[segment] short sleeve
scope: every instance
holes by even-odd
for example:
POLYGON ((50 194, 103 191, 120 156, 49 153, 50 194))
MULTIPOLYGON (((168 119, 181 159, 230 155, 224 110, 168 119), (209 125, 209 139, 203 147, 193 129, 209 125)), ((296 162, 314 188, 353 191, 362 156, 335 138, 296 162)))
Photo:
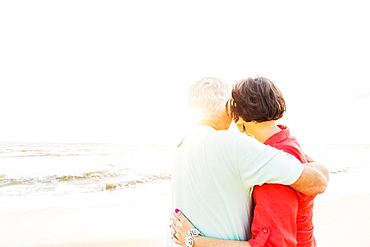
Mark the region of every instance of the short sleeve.
POLYGON ((250 137, 246 137, 244 138, 240 138, 239 144, 237 147, 238 150, 236 154, 242 181, 246 189, 248 189, 256 185, 261 185, 265 183, 273 183, 287 185, 291 185, 299 178, 303 171, 303 164, 294 157, 293 156, 275 148, 265 145, 250 137))

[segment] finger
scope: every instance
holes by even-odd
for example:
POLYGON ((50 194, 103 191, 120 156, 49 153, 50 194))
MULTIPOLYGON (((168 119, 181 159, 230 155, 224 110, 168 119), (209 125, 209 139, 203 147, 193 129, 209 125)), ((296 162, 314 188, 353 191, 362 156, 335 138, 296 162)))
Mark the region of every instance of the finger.
POLYGON ((308 162, 309 163, 315 162, 314 161, 309 155, 305 154, 306 158, 308 162))
POLYGON ((175 238, 174 242, 179 245, 183 245, 184 247, 183 242, 180 241, 176 239, 175 238))
POLYGON ((172 231, 172 232, 176 232, 180 229, 178 229, 181 224, 178 218, 173 215, 171 215, 170 226, 170 227, 172 231))
POLYGON ((182 242, 177 239, 173 238, 172 237, 173 242, 179 245, 182 245, 182 242))
POLYGON ((175 218, 171 212, 171 214, 170 223, 173 224, 175 223, 175 218))
POLYGON ((176 219, 179 220, 179 218, 177 214, 173 212, 171 215, 171 216, 175 221, 176 219))
POLYGON ((179 220, 178 219, 172 212, 170 220, 171 223, 175 223, 179 220))
POLYGON ((178 224, 180 223, 176 222, 178 223, 172 223, 171 226, 171 230, 174 232, 178 232, 180 230, 178 224))
POLYGON ((179 210, 176 214, 175 212, 175 215, 180 222, 185 222, 183 221, 188 220, 183 213, 179 210))
POLYGON ((183 245, 183 242, 179 240, 176 232, 173 232, 171 237, 172 241, 179 245, 183 245))
POLYGON ((176 209, 174 213, 174 214, 179 220, 180 221, 185 218, 185 217, 181 210, 177 209, 176 209))
POLYGON ((173 237, 172 238, 173 242, 174 242, 179 245, 182 245, 184 243, 177 238, 173 237))
POLYGON ((170 220, 172 227, 177 226, 180 222, 178 218, 176 216, 172 215, 171 218, 171 222, 170 220))

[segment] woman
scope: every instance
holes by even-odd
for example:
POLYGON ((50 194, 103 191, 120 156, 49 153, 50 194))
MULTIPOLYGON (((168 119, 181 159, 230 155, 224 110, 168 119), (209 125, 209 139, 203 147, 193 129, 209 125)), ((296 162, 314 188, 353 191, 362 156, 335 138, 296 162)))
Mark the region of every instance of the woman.
MULTIPOLYGON (((316 246, 313 230, 312 218, 313 214, 313 204, 314 196, 308 196, 301 193, 288 186, 273 184, 265 184, 261 186, 255 186, 253 194, 253 198, 255 203, 254 216, 251 229, 252 233, 252 239, 248 241, 238 241, 214 239, 201 236, 197 236, 191 237, 197 247, 220 246, 250 246, 254 247, 261 246, 276 246, 285 247, 289 246, 310 247, 316 246)), ((244 79, 238 82, 233 89, 232 94, 233 100, 231 103, 231 108, 234 120, 237 124, 240 131, 252 136, 263 143, 284 151, 294 156, 303 163, 307 163, 307 158, 301 149, 296 139, 290 135, 288 127, 276 124, 275 121, 281 118, 286 109, 284 99, 278 88, 268 79, 261 77, 244 79)), ((173 238, 175 243, 185 246, 185 238, 188 234, 188 230, 194 227, 186 217, 178 209, 171 217, 171 227, 174 233, 173 238)), ((187 246, 192 246, 190 242, 187 246)))

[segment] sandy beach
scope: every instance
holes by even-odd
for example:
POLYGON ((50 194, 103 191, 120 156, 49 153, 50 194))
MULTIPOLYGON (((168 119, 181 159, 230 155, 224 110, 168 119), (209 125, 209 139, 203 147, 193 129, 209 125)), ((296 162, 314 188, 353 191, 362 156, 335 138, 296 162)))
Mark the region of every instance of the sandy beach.
MULTIPOLYGON (((130 247, 148 246, 157 247, 163 247, 165 242, 164 238, 166 210, 159 211, 153 218, 152 212, 158 211, 159 205, 169 202, 162 199, 160 203, 153 203, 146 212, 142 214, 137 224, 131 225, 136 230, 153 236, 140 238, 140 234, 127 234, 128 229, 122 225, 109 223, 114 215, 123 208, 112 207, 104 210, 98 208, 92 209, 88 212, 77 209, 64 209, 58 208, 8 214, 0 214, 1 232, 0 242, 2 247, 109 247, 121 246, 130 247), (154 220, 151 222, 145 222, 149 218, 154 220), (99 221, 99 226, 93 223, 99 221)), ((348 196, 343 198, 325 201, 320 200, 316 203, 314 215, 315 234, 318 246, 329 247, 353 246, 362 247, 369 246, 370 242, 369 230, 370 226, 370 194, 348 196)), ((132 219, 127 212, 124 217, 132 219)), ((134 213, 133 217, 138 217, 134 213)))
MULTIPOLYGON (((128 189, 121 193, 110 195, 105 194, 95 195, 91 198, 87 199, 75 197, 76 206, 64 205, 60 202, 60 198, 56 198, 55 206, 21 211, 0 212, 0 247, 29 247, 64 246, 164 246, 164 234, 168 227, 170 205, 169 182, 149 185, 138 188, 128 189), (123 199, 119 204, 116 199, 112 201, 112 197, 123 199), (82 204, 78 205, 79 200, 92 206, 87 206, 82 204)), ((33 204, 38 198, 29 197, 28 203, 33 204)))
POLYGON ((165 241, 164 237, 152 237, 154 238, 134 239, 117 241, 95 242, 78 243, 74 244, 60 245, 48 245, 44 247, 109 247, 136 247, 151 246, 155 247, 160 246, 162 247, 165 246, 165 241))
POLYGON ((369 232, 370 228, 370 194, 351 196, 348 197, 330 201, 317 202, 314 211, 314 218, 315 234, 318 246, 327 247, 334 247, 355 246, 360 247, 370 246, 370 236, 369 232))
MULTIPOLYGON (((315 233, 318 246, 327 247, 346 247, 350 246, 365 247, 369 246, 370 242, 370 237, 369 233, 370 227, 370 194, 365 195, 351 196, 335 200, 318 202, 315 208, 315 233)), ((132 247, 147 246, 160 247, 164 246, 164 237, 162 236, 151 238, 126 240, 110 242, 83 243, 79 244, 61 245, 53 245, 53 247, 108 247, 123 246, 132 247)))
MULTIPOLYGON (((370 237, 369 233, 370 227, 370 194, 364 195, 352 196, 335 200, 318 202, 315 209, 315 233, 318 246, 327 247, 346 247, 350 246, 365 247, 370 246, 370 237)), ((108 247, 123 246, 132 247, 147 246, 160 247, 164 246, 164 236, 159 236, 155 238, 139 239, 100 243, 88 243, 65 245, 55 245, 55 247, 108 247)))

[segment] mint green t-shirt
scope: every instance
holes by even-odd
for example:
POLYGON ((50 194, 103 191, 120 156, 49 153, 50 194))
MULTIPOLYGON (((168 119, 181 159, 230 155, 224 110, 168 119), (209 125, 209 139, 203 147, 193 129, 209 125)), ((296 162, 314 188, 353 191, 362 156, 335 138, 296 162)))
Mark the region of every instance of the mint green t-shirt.
MULTIPOLYGON (((272 147, 265 145, 246 135, 227 130, 217 131, 209 126, 201 125, 195 127, 184 139, 174 158, 172 176, 172 209, 179 208, 203 234, 204 236, 222 239, 237 240, 247 240, 251 238, 250 230, 252 203, 251 194, 254 185, 260 185, 264 183, 276 183, 290 185, 298 179, 303 170, 303 165, 294 157, 272 147)), ((170 238, 170 233, 167 235, 167 246, 177 246, 170 238)))

